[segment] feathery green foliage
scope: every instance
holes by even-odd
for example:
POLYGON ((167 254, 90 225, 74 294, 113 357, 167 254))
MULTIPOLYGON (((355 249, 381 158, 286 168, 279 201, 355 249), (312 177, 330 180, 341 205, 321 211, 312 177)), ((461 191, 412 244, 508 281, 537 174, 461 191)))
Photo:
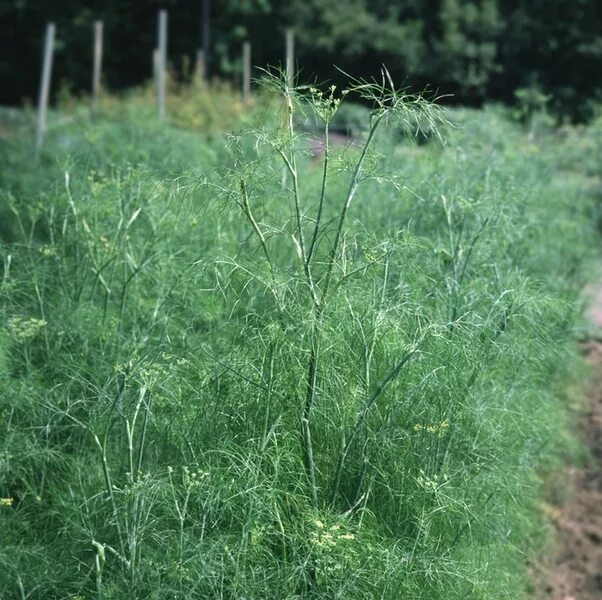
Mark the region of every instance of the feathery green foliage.
POLYGON ((578 294, 594 244, 592 180, 560 163, 568 148, 580 157, 579 138, 548 132, 529 138, 493 110, 444 113, 422 98, 396 90, 384 71, 382 82, 355 81, 344 91, 286 87, 269 80, 283 95, 262 127, 213 140, 149 122, 104 121, 54 131, 39 165, 30 164, 22 141, 7 146, 0 209, 12 217, 0 249, 0 498, 0 595, 32 598, 408 598, 430 600, 527 598, 526 561, 540 545, 539 473, 567 443, 565 387, 578 364, 572 335, 579 316, 578 294), (360 95, 371 104, 364 136, 336 146, 328 131, 341 103, 360 95), (297 124, 305 120, 323 124, 318 152, 297 124), (415 144, 410 137, 422 131, 428 143, 415 144))

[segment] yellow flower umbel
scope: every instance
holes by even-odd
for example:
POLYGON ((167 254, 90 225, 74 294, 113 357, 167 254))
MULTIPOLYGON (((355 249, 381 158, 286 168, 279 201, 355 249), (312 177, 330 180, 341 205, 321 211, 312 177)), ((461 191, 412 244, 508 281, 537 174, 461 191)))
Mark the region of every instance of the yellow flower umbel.
POLYGON ((0 506, 12 506, 14 502, 14 499, 10 497, 6 497, 8 498, 0 498, 0 506))
POLYGON ((47 325, 46 321, 34 318, 12 317, 8 323, 8 328, 15 339, 19 342, 25 342, 31 340, 38 334, 41 329, 47 325))
POLYGON ((309 521, 308 539, 310 554, 310 559, 315 570, 315 574, 318 581, 330 581, 334 578, 340 578, 345 577, 347 573, 355 571, 360 567, 359 556, 358 532, 354 530, 353 523, 343 519, 334 520, 331 516, 326 514, 309 521))
POLYGON ((311 534, 313 543, 317 546, 322 547, 331 547, 336 545, 338 540, 355 540, 355 534, 344 530, 340 524, 337 523, 327 526, 322 520, 316 519, 311 522, 315 529, 311 534))
POLYGON ((46 246, 41 247, 39 251, 42 256, 46 258, 56 257, 56 249, 52 246, 48 245, 44 245, 46 246))
POLYGON ((438 437, 442 437, 446 433, 449 428, 449 423, 446 419, 442 421, 434 424, 428 425, 418 423, 414 425, 413 429, 418 432, 421 431, 425 431, 438 437))

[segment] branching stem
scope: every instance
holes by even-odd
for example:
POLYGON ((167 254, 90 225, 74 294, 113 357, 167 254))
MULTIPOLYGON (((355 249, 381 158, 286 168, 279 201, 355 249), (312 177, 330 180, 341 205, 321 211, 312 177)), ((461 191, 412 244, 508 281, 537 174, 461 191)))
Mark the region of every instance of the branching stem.
POLYGON ((342 233, 348 210, 359 185, 362 168, 365 158, 372 143, 375 133, 387 112, 382 112, 376 116, 372 124, 367 138, 365 142, 360 156, 355 166, 350 184, 340 214, 334 242, 331 251, 327 266, 327 271, 321 300, 325 304, 329 288, 333 269, 336 259, 342 233))
POLYGON ((326 190, 327 184, 327 177, 329 161, 329 122, 326 121, 324 129, 324 146, 323 168, 321 188, 320 196, 314 229, 307 257, 307 262, 310 263, 314 253, 320 227, 326 190))

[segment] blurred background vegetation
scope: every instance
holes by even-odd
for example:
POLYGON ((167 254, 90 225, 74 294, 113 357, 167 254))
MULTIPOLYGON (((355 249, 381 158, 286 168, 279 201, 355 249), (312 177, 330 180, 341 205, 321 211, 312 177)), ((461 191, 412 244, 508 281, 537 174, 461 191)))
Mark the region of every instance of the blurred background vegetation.
MULTIPOLYGON (((303 79, 335 82, 343 76, 332 65, 358 76, 370 77, 378 72, 380 64, 384 62, 397 80, 420 90, 428 84, 442 94, 453 94, 452 102, 478 107, 488 101, 515 103, 528 112, 545 106, 561 120, 586 120, 596 112, 602 98, 602 9, 599 0, 213 0, 210 4, 210 39, 209 72, 212 77, 238 78, 242 41, 251 40, 254 66, 276 65, 283 62, 285 28, 295 28, 297 64, 303 79)), ((202 44, 202 0, 63 0, 54 3, 41 0, 1 0, 0 5, 0 104, 19 104, 36 96, 38 82, 44 26, 51 19, 58 25, 58 42, 54 72, 54 89, 69 87, 74 93, 90 89, 93 20, 102 19, 105 24, 104 80, 109 89, 122 90, 150 78, 152 67, 152 50, 155 45, 157 9, 169 9, 169 59, 173 74, 184 80, 190 75, 196 51, 202 44)))

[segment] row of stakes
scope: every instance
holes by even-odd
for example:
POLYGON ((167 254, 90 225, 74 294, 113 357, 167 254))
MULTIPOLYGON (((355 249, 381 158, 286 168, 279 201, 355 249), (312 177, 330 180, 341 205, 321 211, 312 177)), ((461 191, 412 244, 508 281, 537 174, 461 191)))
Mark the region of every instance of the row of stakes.
MULTIPOLYGON (((48 23, 46 29, 43 56, 43 60, 38 102, 36 129, 35 148, 38 155, 42 149, 46 127, 56 27, 54 23, 48 23)), ((158 12, 158 39, 157 47, 153 52, 153 67, 156 95, 157 114, 160 119, 165 118, 167 57, 168 15, 166 9, 158 12)), ((103 21, 95 21, 93 29, 93 64, 91 104, 93 113, 97 111, 101 85, 103 45, 103 21)), ((242 48, 242 97, 244 104, 249 102, 251 91, 251 42, 245 41, 242 48)), ((285 38, 286 54, 286 73, 288 84, 292 85, 294 69, 294 35, 292 29, 287 29, 285 38)), ((203 49, 197 52, 196 74, 200 81, 205 78, 205 58, 203 49)))

